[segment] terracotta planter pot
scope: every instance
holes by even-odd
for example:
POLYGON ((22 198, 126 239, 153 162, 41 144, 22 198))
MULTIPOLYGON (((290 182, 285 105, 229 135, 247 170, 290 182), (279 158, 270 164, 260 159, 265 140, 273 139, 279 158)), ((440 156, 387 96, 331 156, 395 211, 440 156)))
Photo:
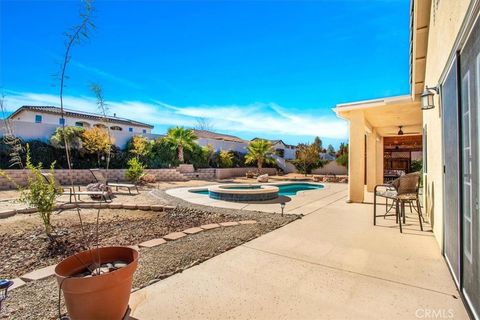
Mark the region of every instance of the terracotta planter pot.
POLYGON ((81 252, 69 257, 62 261, 56 266, 55 271, 57 281, 63 292, 69 317, 73 320, 78 319, 122 319, 127 310, 132 285, 133 275, 138 265, 138 251, 127 247, 104 247, 102 248, 81 252), (84 270, 93 263, 98 263, 99 257, 102 264, 119 260, 126 261, 128 265, 117 270, 97 276, 91 277, 71 277, 84 270))

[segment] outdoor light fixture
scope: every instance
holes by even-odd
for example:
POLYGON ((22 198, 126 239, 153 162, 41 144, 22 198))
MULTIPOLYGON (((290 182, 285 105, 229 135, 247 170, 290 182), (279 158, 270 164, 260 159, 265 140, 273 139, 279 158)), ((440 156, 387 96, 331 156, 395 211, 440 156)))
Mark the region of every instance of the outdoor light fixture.
POLYGON ((283 217, 284 213, 284 209, 286 204, 284 203, 286 202, 282 202, 281 205, 281 214, 283 217))
POLYGON ((2 303, 5 299, 6 301, 8 289, 13 285, 13 281, 5 279, 0 279, 0 314, 2 310, 2 303))
POLYGON ((436 94, 434 93, 439 94, 439 86, 431 87, 426 86, 424 91, 421 95, 421 98, 422 110, 427 110, 435 108, 434 99, 434 95, 436 94))

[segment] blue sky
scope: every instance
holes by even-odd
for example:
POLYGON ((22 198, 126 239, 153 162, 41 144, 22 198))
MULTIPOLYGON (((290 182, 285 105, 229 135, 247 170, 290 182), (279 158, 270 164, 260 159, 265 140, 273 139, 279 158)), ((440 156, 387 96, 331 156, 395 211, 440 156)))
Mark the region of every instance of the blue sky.
MULTIPOLYGON (((91 82, 101 83, 112 113, 156 125, 153 132, 162 133, 172 125, 194 126, 200 117, 208 120, 217 131, 249 138, 257 137, 280 138, 289 143, 307 142, 318 134, 325 143, 337 144, 348 139, 347 124, 336 117, 330 109, 340 103, 409 93, 409 0, 321 0, 309 1, 95 1, 94 22, 96 27, 89 40, 73 49, 66 92, 68 108, 95 111, 94 95, 88 90, 91 82)), ((0 83, 9 109, 13 110, 24 104, 58 104, 58 84, 52 75, 58 72, 64 45, 63 32, 78 21, 79 1, 9 1, 1 0, 0 17, 1 64, 0 83)))

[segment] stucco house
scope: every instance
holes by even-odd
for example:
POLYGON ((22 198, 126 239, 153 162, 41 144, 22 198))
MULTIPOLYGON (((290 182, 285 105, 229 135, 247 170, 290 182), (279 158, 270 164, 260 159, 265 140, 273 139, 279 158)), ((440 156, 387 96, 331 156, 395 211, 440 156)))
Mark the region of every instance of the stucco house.
POLYGON ((480 214, 479 210, 480 184, 480 37, 480 0, 411 0, 410 46, 410 94, 406 95, 337 105, 335 109, 337 115, 349 122, 349 200, 353 202, 363 202, 366 195, 387 178, 388 169, 408 170, 408 161, 421 158, 423 162, 423 206, 439 245, 463 300, 472 318, 480 319, 480 214))
POLYGON ((197 137, 197 141, 199 145, 204 146, 211 145, 216 151, 225 150, 229 150, 238 152, 242 153, 246 153, 248 151, 246 149, 249 143, 249 141, 240 138, 236 136, 219 133, 214 132, 206 130, 202 130, 192 129, 197 137))
MULTIPOLYGON (((64 116, 62 119, 60 107, 51 106, 22 106, 15 111, 7 118, 12 125, 15 135, 25 140, 31 140, 35 139, 42 140, 48 140, 57 128, 65 124, 65 126, 78 126, 88 128, 96 126, 105 127, 105 120, 103 116, 99 114, 68 109, 64 109, 64 116)), ((118 117, 114 114, 113 116, 109 116, 105 119, 115 139, 115 143, 122 148, 133 135, 144 135, 150 138, 154 138, 157 136, 150 133, 154 126, 148 124, 124 118, 118 117)), ((0 135, 3 130, 0 125, 0 135)))
POLYGON ((260 139, 265 140, 271 142, 273 148, 278 156, 286 160, 292 160, 296 158, 296 146, 291 145, 287 144, 282 140, 272 140, 260 138, 256 137, 256 138, 252 139, 252 141, 260 139))

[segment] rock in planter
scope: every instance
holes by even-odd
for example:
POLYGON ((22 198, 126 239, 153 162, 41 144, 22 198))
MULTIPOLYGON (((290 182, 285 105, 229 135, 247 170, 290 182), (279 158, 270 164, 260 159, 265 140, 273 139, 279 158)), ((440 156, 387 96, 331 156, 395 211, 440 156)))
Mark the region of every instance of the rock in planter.
POLYGON ((257 182, 264 183, 265 183, 269 181, 269 177, 268 174, 264 174, 257 177, 257 182))

